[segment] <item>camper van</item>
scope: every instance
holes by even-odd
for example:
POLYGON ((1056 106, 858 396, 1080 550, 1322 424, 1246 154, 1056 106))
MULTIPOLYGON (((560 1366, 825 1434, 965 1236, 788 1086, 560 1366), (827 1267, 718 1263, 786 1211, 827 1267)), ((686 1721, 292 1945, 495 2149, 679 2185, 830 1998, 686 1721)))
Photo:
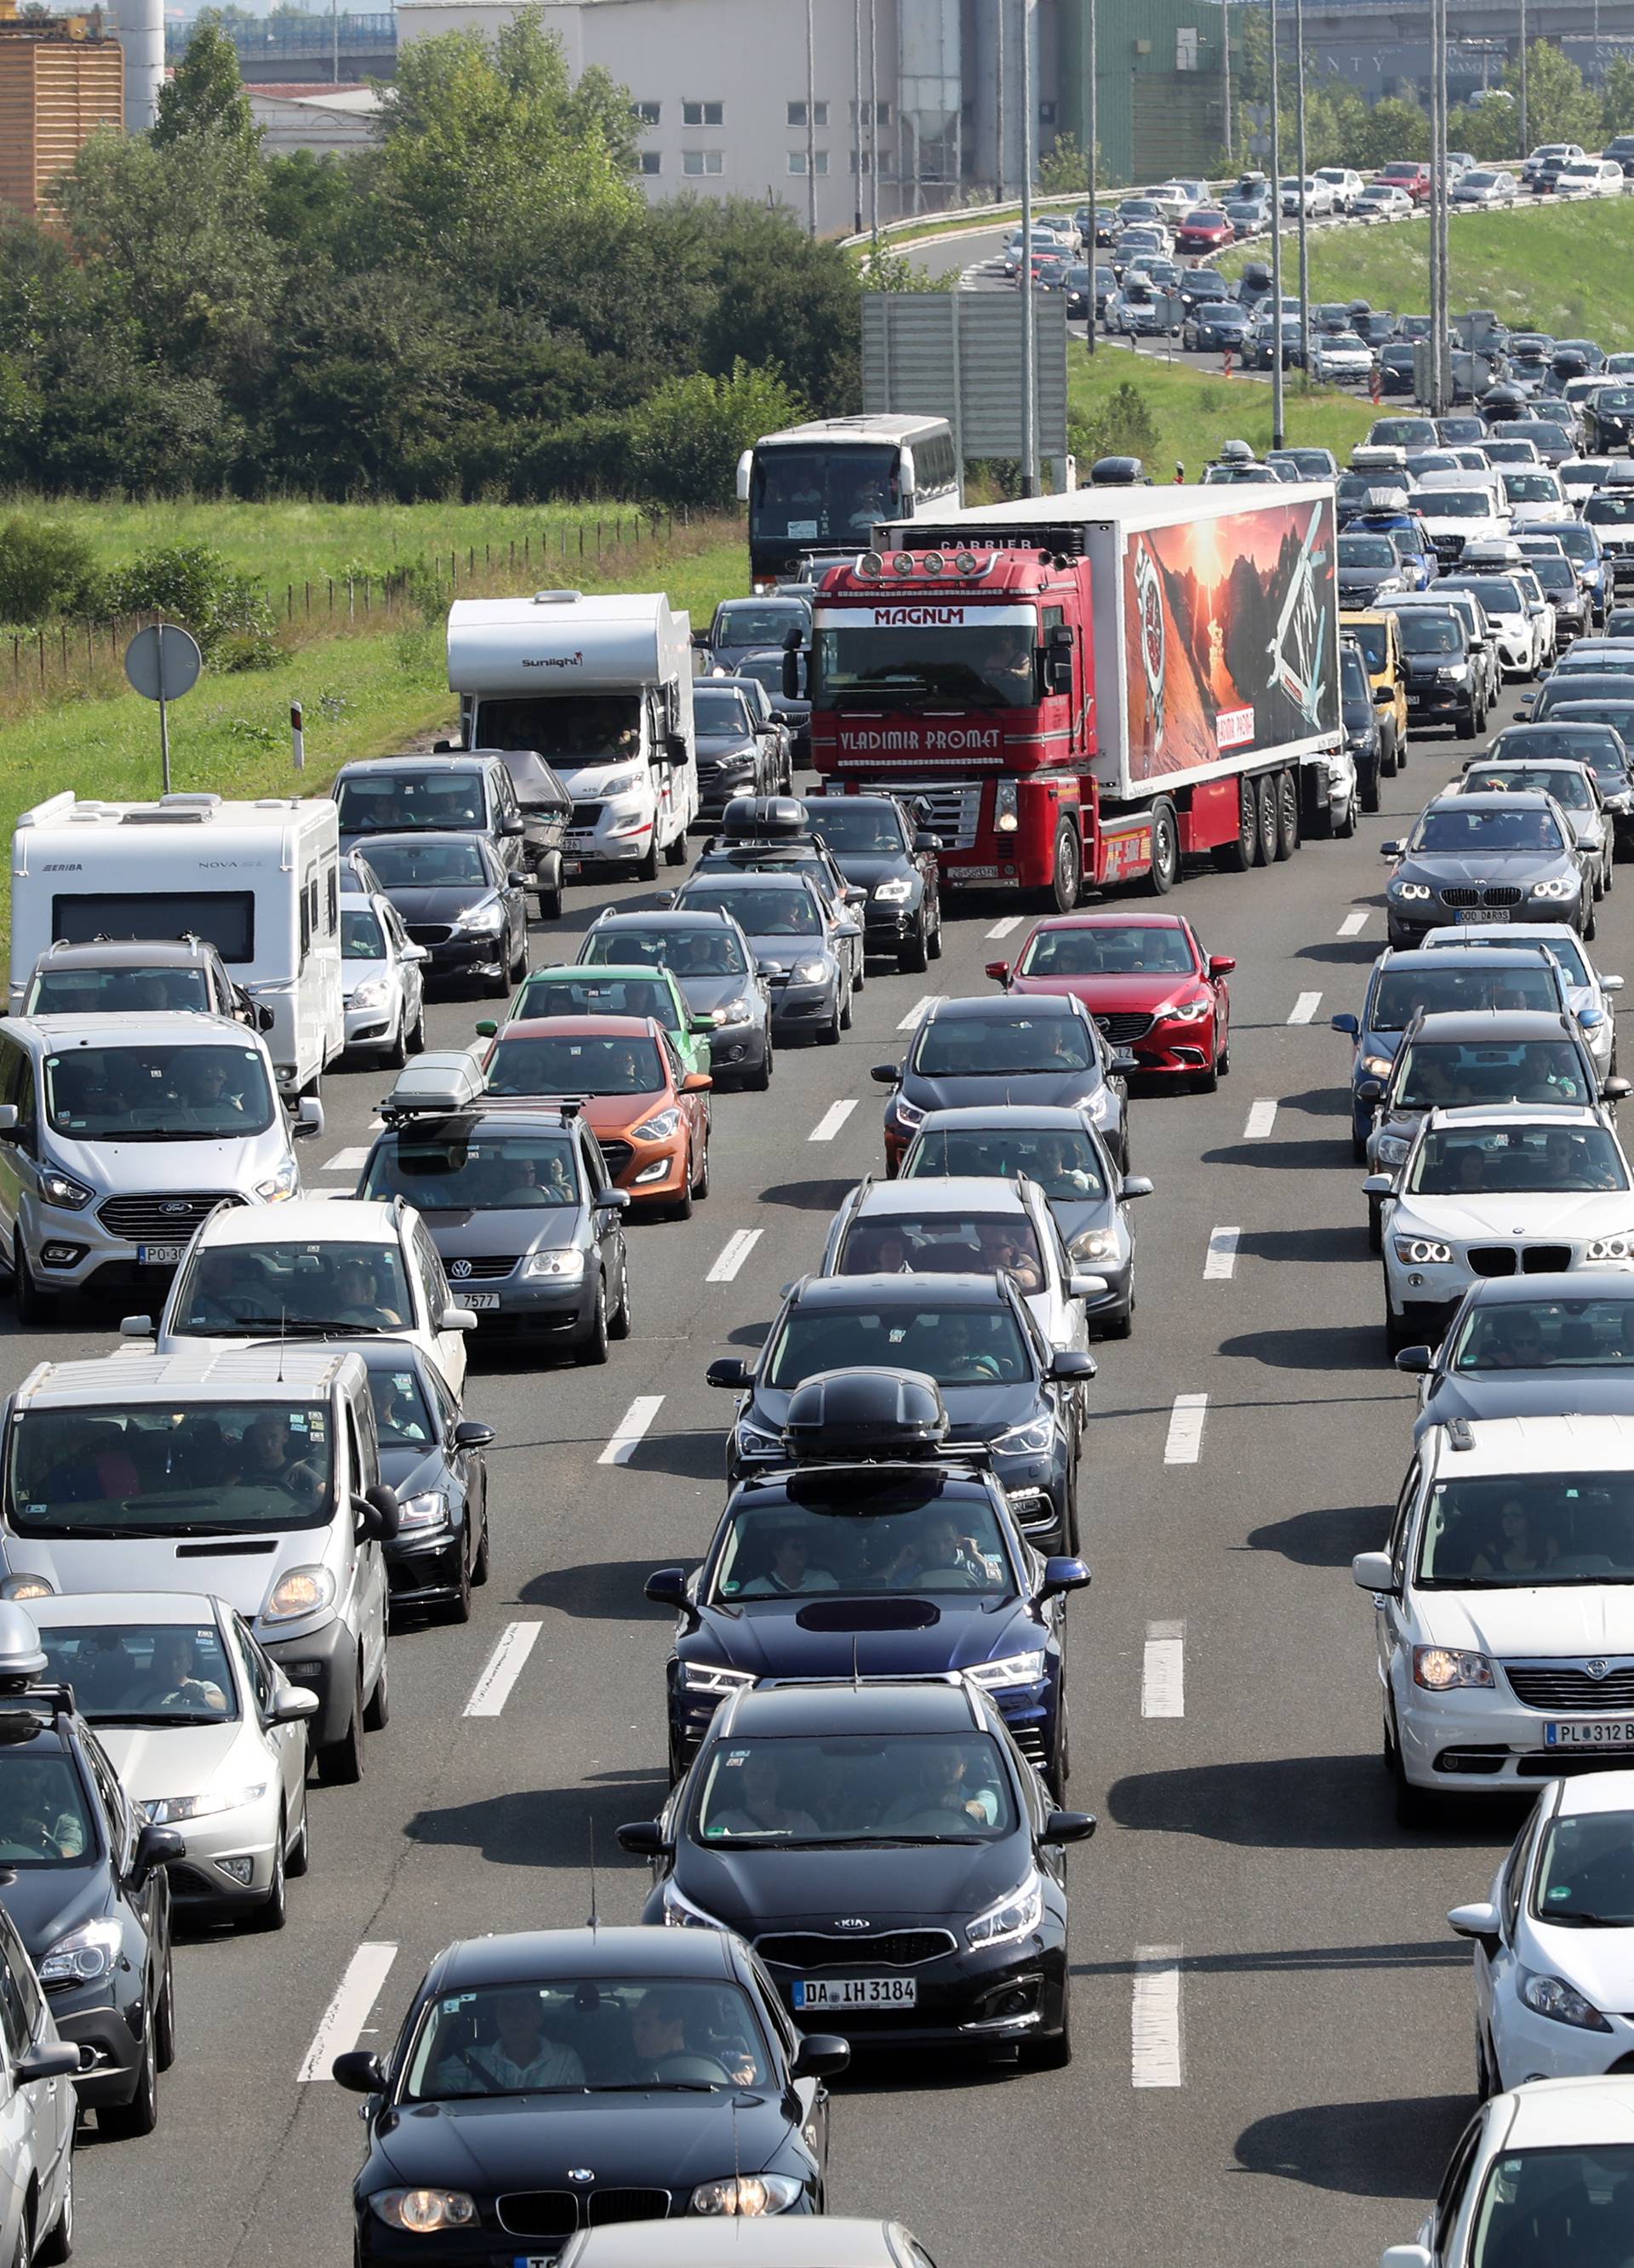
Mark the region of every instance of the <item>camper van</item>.
POLYGON ((232 978, 255 1007, 283 1096, 315 1092, 321 1074, 345 1044, 338 912, 339 831, 335 803, 328 799, 232 801, 212 794, 170 793, 150 804, 82 801, 67 791, 21 814, 13 834, 9 1012, 19 1013, 36 961, 52 944, 196 937, 216 947, 232 978))
POLYGON ((659 593, 588 595, 572 591, 541 591, 530 597, 454 601, 447 629, 450 686, 460 697, 463 738, 469 749, 537 751, 570 792, 574 803, 563 847, 567 873, 617 869, 655 880, 660 850, 673 865, 685 862, 687 831, 697 812, 689 618, 659 593))

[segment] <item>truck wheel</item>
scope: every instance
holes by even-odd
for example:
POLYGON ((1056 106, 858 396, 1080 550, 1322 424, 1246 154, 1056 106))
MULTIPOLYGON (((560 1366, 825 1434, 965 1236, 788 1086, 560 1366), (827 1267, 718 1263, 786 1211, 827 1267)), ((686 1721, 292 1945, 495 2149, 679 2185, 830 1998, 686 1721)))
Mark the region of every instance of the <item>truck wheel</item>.
POLYGON ((1261 776, 1255 784, 1258 810, 1258 837, 1255 859, 1256 865, 1266 866, 1273 863, 1277 856, 1277 819, 1274 776, 1261 776))
POLYGON ((1072 910, 1078 902, 1081 887, 1081 855, 1075 825, 1064 824, 1059 830, 1056 841, 1051 895, 1056 910, 1064 913, 1072 910))
POLYGON ((688 847, 686 828, 682 828, 677 832, 665 849, 666 862, 672 866, 680 866, 686 861, 688 847))
POLYGON ((1401 760, 1394 725, 1381 729, 1379 769, 1381 777, 1395 777, 1399 770, 1401 760))
POLYGON ((647 851, 637 865, 635 871, 637 879, 645 882, 656 881, 658 872, 658 849, 655 831, 650 839, 647 851))
POLYGON ((1154 804, 1152 815, 1152 860, 1147 880, 1150 894, 1159 896, 1168 894, 1180 876, 1180 849, 1177 821, 1173 806, 1164 799, 1154 804))
POLYGON ((1235 841, 1216 848, 1212 853, 1214 863, 1223 871, 1244 873, 1255 865, 1258 837, 1258 817, 1257 797, 1254 781, 1244 775, 1239 779, 1240 816, 1239 835, 1235 841))
POLYGON ((1276 776, 1274 783, 1277 828, 1275 857, 1277 861, 1284 861, 1292 856, 1300 841, 1298 784, 1293 771, 1286 770, 1276 776))

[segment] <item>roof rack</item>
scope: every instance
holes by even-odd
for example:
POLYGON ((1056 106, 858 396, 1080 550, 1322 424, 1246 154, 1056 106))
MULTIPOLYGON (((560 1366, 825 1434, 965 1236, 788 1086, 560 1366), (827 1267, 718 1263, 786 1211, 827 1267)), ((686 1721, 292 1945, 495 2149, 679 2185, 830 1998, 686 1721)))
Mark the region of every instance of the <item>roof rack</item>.
POLYGON ((581 1113, 590 1098, 586 1095, 497 1096, 487 1091, 482 1066, 468 1050, 426 1052, 403 1070, 391 1094, 379 1104, 386 1125, 395 1126, 417 1116, 447 1116, 494 1108, 516 1108, 554 1111, 567 1118, 581 1113))

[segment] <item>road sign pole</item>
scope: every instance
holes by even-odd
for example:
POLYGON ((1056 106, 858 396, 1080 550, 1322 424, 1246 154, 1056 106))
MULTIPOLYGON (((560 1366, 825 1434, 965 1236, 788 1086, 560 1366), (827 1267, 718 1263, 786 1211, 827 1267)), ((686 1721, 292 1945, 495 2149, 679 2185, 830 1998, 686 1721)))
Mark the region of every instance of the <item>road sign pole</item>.
POLYGON ((162 634, 157 641, 157 696, 160 729, 163 792, 167 794, 171 792, 172 784, 168 714, 165 673, 165 642, 162 634))

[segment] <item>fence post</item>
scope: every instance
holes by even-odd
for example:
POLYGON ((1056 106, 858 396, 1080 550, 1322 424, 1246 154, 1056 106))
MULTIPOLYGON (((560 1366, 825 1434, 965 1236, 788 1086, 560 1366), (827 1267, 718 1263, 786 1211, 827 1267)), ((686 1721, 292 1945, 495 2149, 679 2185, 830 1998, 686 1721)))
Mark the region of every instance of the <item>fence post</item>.
POLYGON ((475 576, 475 547, 471 545, 468 549, 468 576, 475 576))
POLYGON ((286 593, 286 621, 292 622, 293 617, 293 585, 291 582, 287 587, 286 593))
POLYGON ((581 520, 578 526, 578 552, 581 561, 585 556, 585 528, 584 524, 581 520))
POLYGON ((305 610, 306 617, 310 618, 312 608, 312 585, 309 578, 305 585, 305 610))
POLYGON ((328 608, 329 616, 333 619, 335 609, 335 587, 334 578, 328 578, 328 608))
POLYGON ((531 534, 525 535, 524 543, 524 561, 526 564, 531 560, 531 534))

